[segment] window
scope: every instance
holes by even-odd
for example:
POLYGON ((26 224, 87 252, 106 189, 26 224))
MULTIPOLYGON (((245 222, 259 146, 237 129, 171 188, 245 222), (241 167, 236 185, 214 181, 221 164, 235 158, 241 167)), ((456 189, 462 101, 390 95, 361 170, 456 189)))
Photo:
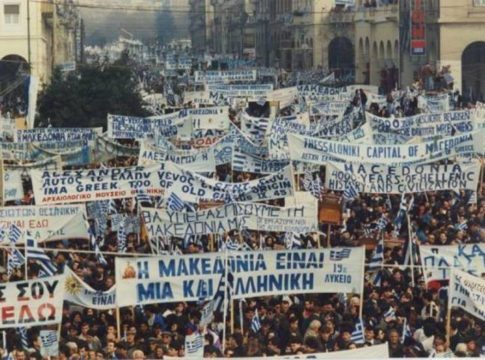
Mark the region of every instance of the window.
POLYGON ((477 6, 485 6, 485 0, 474 0, 474 5, 477 6))
POLYGON ((5 24, 9 24, 11 25, 20 23, 20 5, 4 5, 4 12, 5 24))

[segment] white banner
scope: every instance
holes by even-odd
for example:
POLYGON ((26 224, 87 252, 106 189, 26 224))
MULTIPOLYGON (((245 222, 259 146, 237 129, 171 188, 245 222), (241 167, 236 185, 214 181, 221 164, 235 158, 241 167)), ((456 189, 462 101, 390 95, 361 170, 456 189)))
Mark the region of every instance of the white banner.
POLYGON ((209 92, 205 91, 193 91, 189 92, 184 92, 184 104, 193 103, 191 104, 206 105, 215 105, 213 100, 210 97, 210 96, 209 92))
MULTIPOLYGON (((74 205, 35 206, 0 207, 0 227, 7 227, 13 223, 21 229, 30 231, 31 235, 40 242, 69 239, 69 238, 84 239, 88 239, 89 237, 85 223, 86 211, 84 203, 74 205)), ((19 242, 23 242, 23 237, 19 242)))
POLYGON ((232 71, 205 71, 207 72, 196 71, 194 72, 195 82, 203 82, 207 83, 222 82, 234 81, 243 82, 249 82, 256 81, 257 77, 257 70, 234 70, 232 71))
POLYGON ((160 184, 171 183, 169 193, 175 192, 182 200, 195 203, 201 200, 234 202, 259 201, 281 198, 292 195, 294 188, 294 182, 290 166, 279 172, 258 179, 241 183, 227 183, 204 177, 198 174, 184 170, 172 163, 166 165, 167 172, 161 172, 162 177, 160 179, 160 184))
POLYGON ((173 236, 183 238, 193 235, 222 234, 237 229, 247 229, 260 231, 306 233, 318 231, 317 206, 314 202, 304 206, 286 207, 279 207, 262 204, 242 203, 235 203, 196 212, 172 212, 164 209, 142 208, 142 214, 147 231, 152 238, 160 236, 173 236))
POLYGON ((18 129, 15 134, 15 141, 19 143, 46 142, 58 142, 75 141, 94 142, 98 136, 102 134, 102 128, 36 128, 32 129, 23 129, 25 130, 18 129))
POLYGON ((191 301, 212 300, 215 295, 227 264, 226 285, 233 287, 233 299, 247 298, 249 296, 267 296, 314 293, 360 293, 362 289, 364 257, 364 248, 344 248, 276 251, 263 251, 228 253, 226 261, 226 253, 216 253, 181 255, 176 257, 169 255, 152 258, 115 258, 117 303, 119 307, 157 303, 166 303, 180 301, 191 301))
POLYGON ((451 273, 449 288, 449 302, 450 306, 456 306, 462 308, 467 312, 485 321, 485 280, 479 277, 474 276, 462 271, 455 269, 453 269, 451 273))
POLYGON ((326 166, 325 187, 330 190, 344 191, 347 183, 351 178, 355 181, 360 193, 398 194, 448 190, 472 190, 476 192, 480 173, 480 163, 477 159, 466 163, 461 163, 441 165, 437 164, 431 165, 405 165, 395 166, 332 162, 328 162, 326 166))
POLYGON ((116 299, 115 286, 106 291, 99 291, 92 288, 81 279, 66 265, 64 269, 65 279, 65 300, 83 307, 99 310, 105 310, 114 309, 116 306, 116 299))
POLYGON ((141 167, 96 169, 79 170, 51 171, 31 170, 32 185, 36 203, 41 205, 48 204, 81 202, 112 199, 116 199, 136 196, 137 191, 142 190, 148 194, 154 196, 163 195, 163 190, 168 184, 160 180, 160 165, 147 168, 141 167))
POLYGON ((352 144, 323 139, 292 134, 288 134, 288 138, 290 153, 291 160, 321 164, 325 163, 329 157, 349 162, 377 164, 395 164, 436 161, 453 156, 479 153, 483 152, 485 141, 485 133, 481 131, 446 138, 433 142, 402 145, 392 145, 386 146, 362 144, 352 144))
POLYGON ((228 130, 230 122, 229 119, 229 106, 222 106, 220 107, 209 107, 194 109, 188 109, 187 111, 188 115, 192 122, 192 126, 193 130, 204 129, 209 129, 228 130))
POLYGON ((107 120, 107 137, 114 139, 143 139, 153 137, 156 131, 163 128, 175 126, 183 123, 187 113, 179 111, 173 113, 146 118, 118 115, 113 115, 109 114, 107 120))
POLYGON ((427 282, 434 280, 448 280, 450 277, 450 268, 455 268, 460 270, 464 270, 475 276, 480 276, 485 270, 485 244, 468 244, 466 245, 432 246, 420 246, 420 254, 421 260, 424 270, 425 277, 427 282))
POLYGON ((288 160, 278 160, 264 159, 240 152, 241 151, 234 150, 232 156, 233 154, 232 163, 232 168, 234 171, 247 172, 259 174, 270 174, 275 173, 280 171, 290 164, 288 160))
POLYGON ((170 161, 176 164, 184 167, 184 169, 199 173, 207 173, 214 172, 216 164, 215 160, 214 149, 210 148, 193 152, 190 154, 184 155, 167 151, 150 146, 146 141, 142 141, 140 147, 140 151, 138 159, 138 166, 148 166, 157 164, 162 167, 165 163, 165 162, 170 161))
POLYGON ((224 85, 217 84, 213 85, 209 85, 208 90, 210 94, 210 98, 213 99, 213 98, 217 99, 221 97, 226 99, 229 98, 235 98, 240 97, 245 98, 258 99, 264 97, 266 99, 273 90, 273 84, 262 84, 240 85, 224 85))
POLYGON ((58 276, 41 278, 25 281, 20 281, 4 283, 0 286, 0 311, 2 315, 0 319, 0 329, 29 326, 38 326, 54 324, 59 324, 62 319, 62 312, 65 286, 63 274, 58 276))
POLYGON ((277 102, 279 103, 279 109, 283 109, 295 103, 295 99, 296 99, 298 95, 298 91, 297 87, 291 87, 287 88, 283 88, 279 89, 273 91, 267 95, 267 100, 277 102))

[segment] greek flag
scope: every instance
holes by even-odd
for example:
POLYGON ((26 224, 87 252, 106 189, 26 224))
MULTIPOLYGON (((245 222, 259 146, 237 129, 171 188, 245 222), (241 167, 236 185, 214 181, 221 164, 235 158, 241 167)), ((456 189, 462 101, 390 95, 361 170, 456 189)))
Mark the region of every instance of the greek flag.
POLYGON ((345 189, 343 195, 344 200, 348 201, 352 201, 353 200, 359 196, 359 192, 354 180, 353 181, 352 179, 347 181, 345 189))
POLYGON ((40 337, 42 342, 42 346, 45 348, 49 348, 56 344, 58 342, 56 330, 42 330, 40 333, 40 337))
POLYGON ((15 245, 21 237, 22 235, 22 231, 19 227, 12 223, 9 227, 9 243, 15 245))
POLYGON ((226 242, 225 246, 228 251, 238 251, 240 247, 240 245, 237 241, 230 238, 229 237, 226 241, 226 242))
POLYGON ((118 252, 123 253, 125 253, 127 249, 127 241, 123 222, 121 222, 119 229, 117 233, 117 242, 118 252))
POLYGON ((388 223, 388 221, 384 214, 378 219, 377 224, 377 229, 380 231, 384 230, 386 227, 388 223))
POLYGON ((22 348, 23 349, 27 351, 28 351, 29 347, 29 344, 27 331, 26 327, 18 327, 17 330, 17 332, 20 337, 22 348))
POLYGON ((324 78, 320 81, 320 84, 331 84, 335 83, 335 74, 333 71, 332 73, 324 78))
POLYGON ((14 270, 20 267, 25 263, 25 259, 18 249, 15 248, 11 250, 7 250, 8 254, 7 267, 7 275, 10 277, 14 270))
POLYGON ((167 208, 172 211, 178 212, 179 211, 183 211, 185 207, 184 201, 177 195, 173 192, 172 192, 167 200, 167 208))
POLYGON ((231 300, 231 296, 233 289, 233 285, 234 279, 232 273, 228 271, 227 278, 227 286, 226 283, 226 273, 227 269, 225 268, 221 275, 221 279, 219 283, 218 289, 215 295, 214 300, 214 308, 218 311, 223 311, 224 303, 224 298, 228 299, 227 300, 227 304, 231 300))
POLYGON ((303 246, 302 245, 301 235, 289 232, 288 231, 285 235, 285 244, 287 249, 299 249, 303 246))
POLYGON ((6 232, 5 228, 0 228, 0 243, 4 241, 5 240, 6 232))
POLYGON ((204 344, 204 338, 200 333, 196 332, 196 333, 189 335, 188 334, 185 338, 185 356, 189 358, 196 358, 201 359, 203 358, 204 344))
POLYGON ((215 304, 214 300, 210 300, 212 301, 207 302, 202 309, 201 312, 200 326, 206 326, 213 321, 214 317, 215 304))
POLYGON ((467 204, 477 204, 478 199, 477 198, 477 192, 475 191, 471 191, 471 192, 468 199, 467 204))
POLYGON ((368 265, 370 270, 376 269, 381 267, 383 263, 384 259, 384 240, 382 236, 381 237, 379 241, 379 242, 373 251, 372 256, 368 265))
POLYGON ((465 221, 459 224, 455 224, 455 229, 460 231, 464 231, 468 230, 468 227, 466 219, 465 221))
POLYGON ((364 235, 369 238, 376 229, 374 228, 373 227, 374 224, 365 224, 363 225, 363 229, 364 235))
POLYGON ((144 191, 142 190, 138 190, 137 193, 136 197, 138 202, 138 204, 149 203, 147 204, 152 205, 152 200, 150 196, 144 191))
POLYGON ((30 234, 31 233, 27 232, 26 249, 26 258, 34 260, 40 267, 39 276, 42 277, 46 277, 55 275, 57 273, 57 269, 49 257, 44 251, 43 249, 38 247, 37 242, 30 234))
POLYGON ((397 215, 393 222, 394 228, 394 232, 397 236, 398 235, 406 217, 407 212, 410 210, 413 204, 414 200, 413 196, 408 205, 404 193, 401 198, 401 200, 399 210, 397 215))
POLYGON ((118 212, 117 205, 116 207, 116 202, 112 199, 110 199, 108 203, 108 214, 117 214, 118 212))
POLYGON ((259 316, 257 308, 253 317, 254 318, 252 318, 250 327, 253 332, 256 333, 261 329, 261 322, 259 316))
POLYGON ((385 313, 384 311, 383 317, 384 319, 387 318, 391 318, 395 319, 396 317, 395 311, 393 307, 391 306, 390 305, 388 309, 385 313))
POLYGON ((349 257, 351 252, 351 249, 349 248, 344 248, 346 249, 338 250, 331 250, 330 255, 330 260, 335 261, 339 261, 349 257))
POLYGON ((356 344, 363 344, 365 343, 364 332, 364 326, 361 318, 359 320, 355 326, 355 328, 351 335, 351 341, 356 344))

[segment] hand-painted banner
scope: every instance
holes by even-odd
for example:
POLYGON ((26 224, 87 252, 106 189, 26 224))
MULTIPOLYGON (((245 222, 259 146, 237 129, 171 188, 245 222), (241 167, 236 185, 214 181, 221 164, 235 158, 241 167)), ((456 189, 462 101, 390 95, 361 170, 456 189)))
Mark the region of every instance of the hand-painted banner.
POLYGON ((269 93, 273 92, 273 84, 263 84, 241 85, 226 85, 217 84, 213 85, 209 85, 208 88, 211 98, 215 96, 213 93, 222 97, 227 98, 243 97, 244 98, 254 98, 267 97, 269 93))
POLYGON ((344 94, 345 95, 350 96, 350 93, 347 87, 330 87, 322 85, 314 84, 308 84, 304 85, 300 85, 297 87, 300 95, 304 96, 308 95, 331 96, 336 96, 344 94))
POLYGON ((362 144, 353 144, 345 143, 312 137, 307 137, 294 134, 288 134, 289 147, 291 160, 322 164, 326 162, 329 156, 331 157, 349 162, 355 162, 377 164, 398 164, 435 161, 458 155, 470 155, 483 152, 485 141, 485 132, 481 131, 446 138, 432 142, 407 145, 391 145, 387 146, 362 144))
POLYGON ((18 129, 15 134, 15 141, 19 143, 46 142, 58 142, 75 141, 94 142, 97 136, 102 135, 102 128, 36 128, 32 129, 18 129))
POLYGON ((64 296, 65 282, 64 274, 59 276, 47 277, 24 281, 20 281, 4 283, 0 285, 0 312, 2 315, 0 319, 0 329, 29 326, 39 326, 55 324, 59 324, 62 319, 62 312, 64 296))
POLYGON ((91 147, 87 143, 80 146, 62 150, 44 149, 33 144, 32 145, 33 150, 39 159, 43 157, 43 159, 55 156, 60 156, 61 159, 64 166, 77 166, 86 165, 90 164, 91 160, 91 147))
POLYGON ((13 201, 22 199, 24 195, 23 181, 29 177, 30 169, 58 170, 62 170, 62 162, 60 157, 56 156, 42 161, 21 165, 3 164, 3 201, 13 201))
POLYGON ((116 306, 116 297, 115 286, 104 292, 95 290, 92 288, 76 275, 69 267, 65 266, 64 271, 65 277, 65 300, 83 307, 98 310, 105 310, 114 309, 116 306))
POLYGON ((96 143, 96 150, 93 155, 95 161, 103 162, 117 157, 126 157, 137 156, 139 153, 139 148, 126 146, 114 141, 110 140, 106 136, 102 135, 103 136, 98 137, 96 143))
POLYGON ((290 164, 288 160, 280 160, 264 159, 257 157, 235 150, 234 149, 233 154, 232 163, 232 168, 234 171, 247 172, 259 174, 270 174, 275 173, 280 171, 290 164))
POLYGON ((293 232, 298 233, 306 233, 318 231, 317 212, 317 206, 314 202, 305 206, 287 207, 282 208, 263 204, 237 203, 228 204, 221 207, 195 212, 173 212, 162 209, 142 208, 142 214, 147 231, 152 238, 156 238, 160 236, 173 236, 183 238, 192 235, 223 234, 232 230, 247 229, 258 231, 293 232))
POLYGON ((190 92, 184 92, 184 104, 189 104, 189 103, 201 105, 215 105, 214 101, 210 98, 210 96, 209 92, 205 91, 194 91, 190 92))
POLYGON ((144 141, 142 141, 140 147, 140 151, 138 159, 138 166, 148 166, 156 164, 162 166, 168 161, 170 161, 176 164, 181 165, 187 170, 200 173, 210 173, 215 171, 215 165, 216 167, 214 152, 213 148, 210 148, 191 153, 190 155, 181 155, 152 147, 144 141))
POLYGON ((259 118, 250 116, 245 111, 240 114, 241 127, 241 131, 254 143, 261 144, 265 137, 268 127, 270 120, 269 118, 259 118))
POLYGON ((336 101, 334 102, 327 102, 315 104, 312 104, 310 108, 310 115, 315 115, 319 114, 324 115, 343 115, 346 110, 350 105, 348 101, 336 101))
POLYGON ((152 196, 158 196, 163 195, 164 189, 168 185, 165 181, 160 179, 160 166, 155 166, 148 168, 141 167, 119 168, 95 169, 79 170, 53 171, 31 170, 32 184, 36 203, 41 205, 46 204, 69 203, 134 197, 140 189, 152 196))
POLYGON ((128 259, 117 257, 115 261, 117 302, 119 307, 157 303, 167 303, 181 301, 197 301, 213 299, 226 268, 227 274, 226 285, 233 288, 233 298, 238 299, 253 296, 270 296, 313 293, 360 293, 362 289, 364 257, 364 247, 357 248, 340 248, 324 249, 250 252, 193 254, 174 257, 170 255, 157 257, 128 259))
POLYGON ((424 274, 427 282, 434 280, 448 280, 450 277, 450 269, 453 268, 466 271, 475 276, 480 276, 485 270, 485 244, 468 244, 464 245, 436 246, 420 246, 420 250, 421 262, 424 269, 424 274))
POLYGON ((89 237, 85 223, 86 211, 84 204, 76 205, 35 206, 0 207, 0 227, 6 227, 13 223, 21 229, 30 231, 31 235, 40 242, 69 239, 88 239, 89 237))
POLYGON ((267 95, 267 100, 280 103, 278 108, 283 109, 295 103, 295 100, 298 96, 298 91, 297 87, 291 87, 287 88, 283 88, 279 89, 273 91, 267 95))
POLYGON ((230 183, 222 182, 209 178, 185 170, 172 163, 166 165, 167 172, 161 172, 160 183, 171 183, 169 193, 175 192, 182 200, 189 202, 196 203, 201 200, 234 202, 259 201, 282 198, 293 194, 294 184, 290 166, 277 173, 273 174, 251 181, 239 183, 230 183))
MULTIPOLYGON (((387 343, 377 345, 367 346, 350 350, 342 350, 323 353, 313 353, 293 355, 271 356, 271 360, 304 360, 308 359, 317 360, 352 359, 389 359, 389 348, 387 343)), ((181 358, 175 357, 164 355, 164 359, 169 360, 177 360, 181 358)), ((269 357, 251 357, 252 360, 267 360, 269 357)), ((231 360, 244 360, 248 358, 236 357, 232 357, 231 360)), ((203 359, 209 359, 208 357, 203 359)))
POLYGON ((174 126, 179 124, 183 124, 187 113, 179 111, 170 114, 157 116, 146 118, 109 114, 107 122, 107 136, 112 139, 143 139, 152 137, 157 129, 174 126))
POLYGON ((347 163, 328 162, 326 168, 325 187, 330 190, 344 191, 349 180, 352 179, 356 181, 356 185, 361 193, 397 194, 449 190, 453 191, 464 190, 477 190, 480 171, 480 163, 477 159, 466 163, 462 163, 441 165, 437 164, 429 165, 406 165, 396 166, 347 163))
POLYGON ((195 82, 202 82, 206 83, 223 82, 221 83, 232 81, 245 82, 249 82, 256 81, 257 77, 257 70, 235 70, 233 71, 209 71, 203 72, 199 71, 195 71, 194 75, 195 77, 195 82))
POLYGON ((194 109, 188 109, 187 113, 192 122, 192 130, 205 129, 212 129, 227 130, 230 124, 229 117, 229 106, 222 106, 220 107, 210 107, 194 109))
POLYGON ((401 130, 405 128, 419 128, 438 127, 438 125, 461 123, 469 121, 472 121, 472 112, 469 110, 462 110, 458 111, 454 111, 441 113, 421 114, 409 117, 399 118, 382 118, 366 112, 366 119, 370 121, 373 126, 377 127, 379 132, 387 132, 401 130))
POLYGON ((453 269, 451 273, 449 288, 449 305, 460 307, 470 314, 479 318, 485 321, 485 280, 479 277, 474 276, 462 271, 455 269, 453 269))

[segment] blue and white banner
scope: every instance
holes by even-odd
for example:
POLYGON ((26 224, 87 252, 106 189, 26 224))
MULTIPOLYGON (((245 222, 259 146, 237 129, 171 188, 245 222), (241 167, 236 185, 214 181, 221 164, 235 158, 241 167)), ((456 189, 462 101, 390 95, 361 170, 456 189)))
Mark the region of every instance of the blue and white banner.
POLYGON ((57 330, 40 330, 39 335, 41 341, 41 345, 40 352, 43 357, 48 358, 53 357, 57 357, 59 353, 59 340, 57 336, 57 330))
POLYGON ((468 244, 464 245, 434 246, 423 245, 419 247, 422 267, 423 265, 426 282, 434 280, 448 280, 450 277, 450 272, 451 268, 462 270, 479 277, 485 270, 485 244, 468 244))
POLYGON ((213 148, 209 148, 193 152, 189 154, 185 155, 159 149, 157 149, 149 145, 146 141, 142 141, 140 147, 140 151, 138 159, 138 165, 143 166, 158 165, 163 166, 168 160, 176 164, 181 165, 187 170, 199 173, 210 173, 215 171, 216 162, 213 148))
POLYGON ((36 203, 40 205, 51 204, 81 202, 123 198, 130 197, 135 197, 138 191, 142 190, 146 193, 153 196, 158 196, 163 195, 163 191, 169 184, 160 178, 160 166, 154 166, 149 168, 139 167, 95 169, 54 171, 31 170, 32 185, 36 203))
POLYGON ((281 198, 292 195, 294 188, 294 182, 290 166, 277 173, 273 174, 251 181, 239 183, 230 183, 222 182, 209 178, 185 170, 172 163, 166 165, 167 172, 160 171, 160 184, 170 183, 169 192, 174 192, 183 200, 189 202, 196 203, 201 200, 233 202, 260 201, 281 198))
POLYGON ((254 143, 261 144, 265 137, 268 127, 270 120, 269 118, 263 118, 265 117, 259 118, 250 116, 245 111, 240 114, 241 127, 241 131, 254 143))
POLYGON ((186 110, 188 115, 192 122, 192 126, 193 130, 205 129, 204 130, 210 129, 227 130, 230 124, 229 117, 229 106, 221 106, 219 107, 209 107, 194 109, 190 109, 186 110))
POLYGON ((485 321, 485 281, 483 278, 472 275, 454 268, 451 273, 449 288, 449 306, 454 306, 462 308, 467 312, 485 321))
POLYGON ((94 161, 102 162, 118 157, 124 157, 137 156, 139 153, 139 149, 136 147, 132 147, 123 145, 115 141, 110 140, 104 134, 98 137, 96 143, 96 147, 92 157, 94 161))
POLYGON ((308 137, 294 134, 288 134, 289 147, 291 160, 320 164, 325 163, 329 157, 349 162, 377 164, 399 164, 436 161, 458 155, 471 155, 483 152, 485 143, 485 133, 481 131, 446 138, 432 142, 404 145, 391 145, 387 146, 362 144, 352 144, 312 137, 308 137))
POLYGON ((273 84, 262 84, 240 85, 224 85, 217 84, 213 85, 209 85, 208 89, 211 98, 218 97, 222 97, 226 99, 231 98, 239 98, 237 97, 256 99, 262 98, 266 98, 273 90, 273 84))
POLYGON ((35 238, 39 243, 47 241, 62 240, 71 238, 80 239, 88 239, 89 237, 85 224, 86 210, 84 204, 77 204, 73 205, 34 206, 0 207, 0 227, 7 227, 14 224, 22 230, 26 231, 30 231, 31 236, 35 238))
POLYGON ((233 230, 246 229, 258 231, 292 232, 301 233, 306 233, 318 231, 317 210, 317 205, 313 202, 304 206, 286 207, 278 207, 262 204, 240 203, 227 204, 223 206, 196 212, 174 212, 163 209, 142 208, 142 215, 147 231, 151 237, 155 238, 159 236, 172 236, 182 238, 193 235, 221 234, 233 230))
POLYGON ((288 88, 284 88, 278 89, 268 93, 267 97, 267 101, 277 102, 279 106, 279 109, 283 109, 295 103, 295 100, 298 96, 298 91, 297 87, 290 87, 288 88))
POLYGON ((232 70, 230 71, 209 71, 203 72, 199 71, 195 71, 194 75, 195 79, 195 82, 204 83, 224 83, 232 81, 243 82, 251 82, 256 81, 257 77, 257 70, 232 70))
POLYGON ((179 111, 169 114, 156 116, 147 118, 119 115, 108 115, 107 124, 107 137, 113 139, 143 139, 153 137, 154 133, 159 129, 183 124, 188 113, 179 111))
POLYGON ((326 102, 314 104, 310 105, 310 115, 343 115, 346 110, 350 104, 348 101, 333 101, 331 102, 326 102))
POLYGON ((64 273, 66 277, 65 290, 65 300, 83 307, 98 310, 105 310, 114 309, 116 306, 116 297, 115 286, 106 291, 97 291, 92 288, 81 279, 66 265, 64 268, 64 273))
POLYGON ((476 191, 480 173, 480 163, 477 159, 468 162, 442 165, 437 164, 431 165, 403 165, 399 166, 330 162, 326 164, 325 188, 337 191, 344 191, 348 182, 354 180, 360 193, 398 194, 448 190, 452 191, 465 190, 471 190, 476 191))
POLYGON ((64 275, 47 277, 23 281, 10 282, 2 284, 2 291, 0 295, 0 311, 3 315, 0 320, 0 329, 23 327, 27 324, 30 326, 38 326, 58 324, 62 321, 62 312, 65 286, 64 275))
POLYGON ((216 253, 182 255, 175 257, 170 255, 146 258, 115 258, 117 303, 119 307, 157 303, 167 303, 181 301, 197 301, 213 299, 225 270, 225 263, 228 267, 228 279, 226 286, 232 286, 234 299, 246 298, 250 294, 254 296, 269 296, 314 293, 360 293, 362 289, 364 258, 364 248, 343 248, 277 251, 263 251, 216 253))
POLYGON ((36 128, 32 129, 26 129, 22 130, 18 129, 15 134, 15 141, 19 143, 46 142, 60 142, 75 141, 94 142, 97 136, 102 135, 102 128, 36 128))
POLYGON ((232 163, 232 168, 234 171, 255 173, 256 174, 270 174, 275 173, 280 171, 290 164, 288 160, 280 160, 264 159, 257 157, 235 150, 234 149, 233 154, 232 163))
POLYGON ((188 104, 191 103, 195 105, 215 105, 214 101, 210 98, 210 96, 209 92, 205 91, 186 91, 183 96, 184 100, 184 104, 188 104))

